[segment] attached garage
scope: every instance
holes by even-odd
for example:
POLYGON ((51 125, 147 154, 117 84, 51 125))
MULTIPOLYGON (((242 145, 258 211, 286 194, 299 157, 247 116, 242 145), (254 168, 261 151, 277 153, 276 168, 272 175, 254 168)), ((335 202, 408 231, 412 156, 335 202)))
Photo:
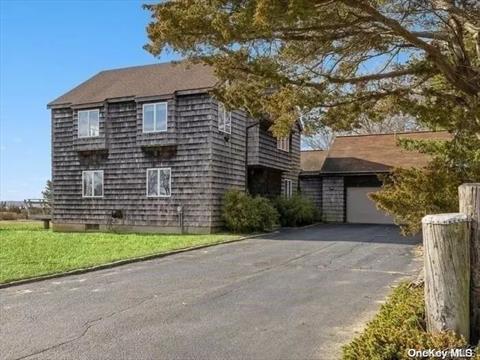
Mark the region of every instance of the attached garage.
POLYGON ((425 131, 420 132, 341 136, 337 136, 328 151, 302 151, 301 158, 300 189, 303 195, 311 198, 316 204, 324 222, 333 223, 394 224, 393 219, 377 209, 373 201, 369 199, 368 194, 377 191, 382 184, 378 175, 387 175, 395 168, 422 167, 428 163, 428 156, 422 153, 406 150, 398 145, 398 139, 427 140, 449 140, 452 136, 447 132, 433 132, 425 131))
POLYGON ((351 223, 378 224, 394 224, 392 217, 377 209, 374 202, 368 197, 368 194, 379 190, 379 187, 346 187, 346 222, 351 223))

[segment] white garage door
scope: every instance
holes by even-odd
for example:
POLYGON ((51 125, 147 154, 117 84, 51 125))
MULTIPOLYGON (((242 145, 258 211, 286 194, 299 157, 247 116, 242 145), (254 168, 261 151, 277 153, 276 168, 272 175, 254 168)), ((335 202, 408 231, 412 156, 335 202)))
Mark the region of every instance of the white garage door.
POLYGON ((377 191, 380 188, 374 187, 347 187, 347 222, 352 223, 386 224, 393 224, 393 219, 381 211, 377 209, 374 202, 368 198, 368 193, 377 191))

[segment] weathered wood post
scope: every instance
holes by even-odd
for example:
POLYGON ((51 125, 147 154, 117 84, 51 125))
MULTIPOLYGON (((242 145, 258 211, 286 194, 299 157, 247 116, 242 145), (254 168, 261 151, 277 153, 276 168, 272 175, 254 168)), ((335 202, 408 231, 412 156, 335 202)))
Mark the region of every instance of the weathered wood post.
POLYGON ((470 250, 471 274, 470 299, 471 327, 470 326, 472 343, 474 344, 480 341, 480 183, 463 184, 459 188, 459 203, 460 212, 469 216, 471 223, 470 250))
POLYGON ((434 332, 452 330, 468 339, 470 331, 469 316, 470 266, 469 241, 469 220, 467 215, 459 213, 428 215, 422 219, 422 226, 424 243, 425 293, 427 331, 434 332))

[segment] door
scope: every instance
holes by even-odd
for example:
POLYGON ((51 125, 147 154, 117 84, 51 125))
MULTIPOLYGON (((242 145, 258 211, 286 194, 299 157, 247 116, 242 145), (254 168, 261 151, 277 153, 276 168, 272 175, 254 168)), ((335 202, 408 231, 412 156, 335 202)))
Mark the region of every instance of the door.
POLYGON ((377 224, 394 224, 393 219, 382 211, 377 209, 375 204, 368 196, 369 193, 377 191, 381 188, 377 187, 347 187, 347 223, 354 223, 377 224))

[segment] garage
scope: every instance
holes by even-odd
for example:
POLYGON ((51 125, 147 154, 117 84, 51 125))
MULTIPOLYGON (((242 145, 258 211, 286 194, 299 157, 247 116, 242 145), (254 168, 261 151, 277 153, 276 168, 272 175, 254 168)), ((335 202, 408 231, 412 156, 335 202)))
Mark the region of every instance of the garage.
POLYGON ((368 198, 368 194, 377 191, 382 186, 383 178, 389 175, 396 168, 420 168, 428 164, 428 158, 425 154, 413 151, 407 151, 397 144, 399 139, 425 140, 448 140, 452 136, 447 132, 436 132, 425 131, 421 132, 380 134, 353 135, 339 136, 335 138, 328 151, 315 150, 301 151, 300 192, 314 200, 322 217, 322 221, 328 223, 393 224, 393 218, 376 209, 375 203, 368 198))
POLYGON ((368 196, 368 194, 379 190, 379 187, 347 187, 346 196, 347 208, 346 215, 348 223, 382 224, 394 224, 393 219, 382 211, 377 209, 375 204, 368 196))

